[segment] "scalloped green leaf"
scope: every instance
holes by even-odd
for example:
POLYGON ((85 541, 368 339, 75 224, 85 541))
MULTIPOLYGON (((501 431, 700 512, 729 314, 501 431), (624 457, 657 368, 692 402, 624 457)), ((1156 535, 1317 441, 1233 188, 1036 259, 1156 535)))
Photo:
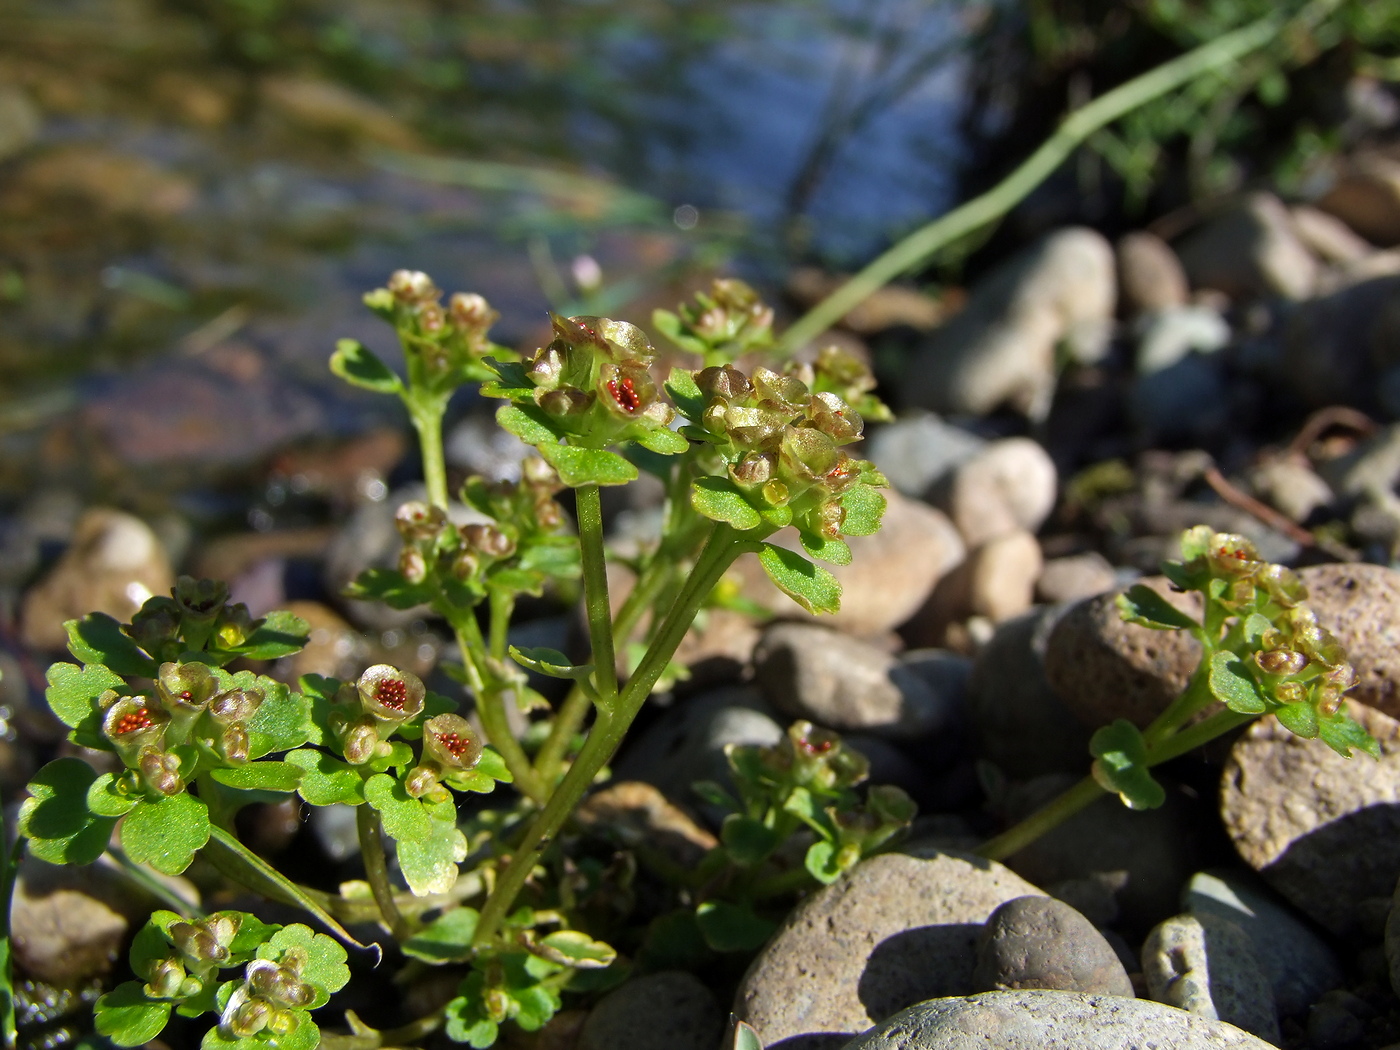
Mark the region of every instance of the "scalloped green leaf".
MULTIPOLYGON (((705 400, 692 371, 673 366, 664 385, 665 390, 681 415, 694 424, 702 418, 705 406, 705 400)), ((657 311, 656 316, 666 311, 657 311)), ((674 338, 668 334, 668 338, 674 338)))
POLYGON ((385 832, 396 841, 425 838, 432 831, 432 822, 423 802, 409 795, 402 782, 386 773, 378 773, 365 780, 364 793, 367 801, 380 815, 385 832))
POLYGON ((119 985, 110 992, 100 997, 94 1007, 94 1026, 99 1034, 108 1037, 116 1046, 129 1047, 140 1046, 156 1038, 168 1023, 172 1008, 172 1002, 152 1000, 147 997, 140 982, 130 981, 119 985))
POLYGON ((501 427, 527 444, 538 446, 551 446, 557 443, 563 432, 555 427, 548 416, 534 406, 521 406, 509 404, 498 407, 496 414, 496 420, 501 427))
POLYGON ((64 625, 69 639, 68 646, 70 652, 84 664, 100 664, 120 675, 154 678, 157 672, 156 662, 122 631, 120 623, 108 614, 93 612, 79 620, 66 621, 64 625))
POLYGON ((883 494, 869 484, 862 483, 854 486, 843 495, 841 502, 845 515, 841 528, 842 533, 849 536, 865 536, 878 532, 887 506, 887 499, 883 494))
POLYGON ((1342 709, 1329 716, 1325 715, 1318 716, 1318 736, 1324 743, 1343 757, 1350 758, 1353 749, 1361 751, 1376 759, 1381 757, 1378 743, 1361 724, 1354 720, 1342 709))
POLYGON ((760 563, 771 581, 809 613, 835 613, 840 607, 841 585, 832 574, 801 555, 770 543, 764 543, 758 554, 760 563))
POLYGON ((733 1026, 728 1045, 724 1050, 764 1050, 764 1046, 756 1031, 748 1024, 736 1018, 731 1018, 733 1026))
POLYGON ((691 487, 690 501, 695 510, 703 516, 715 521, 725 522, 738 531, 747 531, 759 527, 763 522, 761 515, 748 501, 744 495, 729 478, 706 476, 695 479, 691 487))
POLYGON ((1179 610, 1153 589, 1143 584, 1135 584, 1114 600, 1124 620, 1146 627, 1159 630, 1188 629, 1199 626, 1198 622, 1185 613, 1179 610))
POLYGON ((285 761, 256 761, 244 765, 212 770, 210 774, 213 780, 225 786, 239 790, 254 790, 276 792, 293 792, 298 789, 303 773, 299 766, 285 761))
POLYGON ((637 479, 639 470, 622 456, 607 450, 545 444, 538 447, 543 458, 555 468, 564 484, 573 487, 586 484, 611 485, 625 484, 637 479))
POLYGON ((316 996, 306 1008, 313 1010, 325 1005, 332 994, 344 987, 351 978, 345 949, 331 937, 314 931, 304 924, 297 923, 283 927, 256 951, 259 958, 276 961, 289 949, 297 949, 305 959, 300 978, 316 989, 316 996))
POLYGON ((129 794, 119 788, 117 776, 111 772, 102 774, 89 786, 86 796, 86 804, 89 811, 96 816, 116 818, 124 815, 137 805, 139 798, 129 794))
POLYGON ((196 853, 207 843, 210 833, 210 823, 206 804, 185 792, 155 800, 147 800, 135 808, 124 818, 120 831, 122 846, 129 859, 137 863, 148 863, 163 874, 179 875, 188 867, 196 853))
POLYGON ((534 387, 527 374, 525 366, 522 362, 488 357, 483 363, 495 373, 498 378, 484 382, 480 392, 485 397, 512 399, 529 398, 533 395, 534 387))
POLYGON ((696 920, 706 943, 711 949, 721 952, 748 952, 759 948, 776 929, 776 924, 757 915, 750 907, 712 899, 699 905, 696 910, 696 920))
POLYGON ((326 753, 311 749, 300 749, 287 753, 285 761, 301 769, 302 773, 296 789, 307 803, 316 806, 327 806, 336 804, 359 805, 365 802, 363 790, 364 779, 356 768, 326 753))
POLYGON ((456 807, 450 800, 439 803, 426 803, 421 806, 429 822, 429 833, 423 838, 397 839, 399 867, 411 891, 418 896, 450 892, 459 874, 458 865, 467 857, 467 840, 456 826, 456 807))
POLYGON ((475 908, 461 907, 444 913, 401 945, 404 954, 434 965, 468 961, 473 955, 472 941, 478 924, 479 915, 475 908))
POLYGON ((836 881, 846 870, 839 862, 840 852, 832 842, 823 839, 812 843, 804 854, 804 869, 822 885, 828 885, 836 881))
POLYGON ((1232 711, 1243 714, 1261 714, 1268 710, 1268 705, 1244 662, 1233 653, 1224 650, 1213 653, 1211 660, 1208 683, 1211 694, 1223 703, 1232 711))
POLYGON ((233 650, 246 658, 256 660, 272 660, 299 652, 307 645, 311 626, 302 618, 286 610, 276 610, 267 614, 263 621, 248 637, 243 644, 233 650))
POLYGON ((345 598, 368 601, 380 601, 395 609, 404 610, 431 603, 437 593, 429 583, 411 584, 395 569, 371 568, 361 573, 344 591, 345 598))
POLYGON ((849 565, 853 559, 851 549, 845 542, 838 538, 829 539, 824 537, 803 532, 799 534, 802 547, 813 557, 840 566, 849 565))
POLYGON ((1305 739, 1315 739, 1319 733, 1319 724, 1316 710, 1312 704, 1306 701, 1285 703, 1275 709, 1273 713, 1281 724, 1293 734, 1305 739))
POLYGON ((634 440, 648 450, 661 455, 673 455, 685 453, 689 448, 689 442, 682 434, 665 427, 649 427, 641 429, 634 434, 634 440))
POLYGON ((736 864, 748 867, 758 864, 765 860, 781 842, 779 834, 759 820, 737 813, 731 813, 723 820, 720 838, 725 850, 736 864))
POLYGON ((394 394, 402 392, 403 386, 401 379, 370 350, 356 340, 345 338, 337 341, 336 348, 330 359, 329 365, 331 372, 354 386, 379 393, 394 394))
POLYGON ((97 859, 105 850, 116 822, 114 818, 95 816, 88 810, 87 795, 97 776, 94 770, 80 759, 70 757, 54 760, 39 770, 27 786, 31 795, 20 804, 17 833, 29 839, 29 851, 38 858, 56 864, 87 864, 97 859))
POLYGON ((586 680, 593 670, 593 664, 574 665, 565 654, 548 647, 522 647, 510 645, 509 654, 515 662, 526 668, 550 677, 573 680, 586 680))
POLYGON ((61 722, 73 729, 84 727, 96 732, 101 723, 101 715, 96 706, 97 698, 109 689, 124 692, 128 689, 123 678, 102 666, 94 664, 82 667, 72 664, 60 662, 49 666, 46 677, 49 684, 45 694, 50 707, 61 722))
POLYGON ((1136 810, 1156 808, 1165 802, 1165 791, 1153 778, 1147 764, 1147 749, 1140 732, 1131 722, 1120 718, 1096 731, 1090 740, 1090 752, 1096 759, 1092 767, 1092 775, 1102 788, 1118 794, 1124 805, 1136 810))

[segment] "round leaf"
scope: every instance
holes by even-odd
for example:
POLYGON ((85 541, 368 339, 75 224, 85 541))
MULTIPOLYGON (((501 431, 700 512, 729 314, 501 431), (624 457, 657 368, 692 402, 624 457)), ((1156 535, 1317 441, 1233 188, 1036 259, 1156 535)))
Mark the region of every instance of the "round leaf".
POLYGON ((764 543, 758 555, 760 563, 773 583, 806 610, 813 613, 835 613, 840 607, 841 585, 831 573, 819 567, 801 555, 770 543, 764 543))
POLYGON ((150 1000, 146 996, 140 983, 132 981, 119 985, 111 992, 99 998, 94 1008, 94 1021, 97 1032, 109 1038, 116 1046, 131 1047, 143 1045, 158 1036, 169 1020, 172 1004, 168 1002, 150 1000))
POLYGON ((207 806, 186 792, 152 801, 143 801, 124 818, 121 828, 121 842, 129 858, 136 863, 148 863, 158 871, 170 875, 180 874, 189 866, 195 853, 209 840, 210 828, 207 806))
POLYGON ((729 479, 720 477, 702 477, 695 480, 691 489, 691 503, 696 511, 709 519, 727 523, 740 532, 756 528, 762 524, 762 518, 757 510, 751 506, 740 490, 729 479))
POLYGON ((342 339, 337 342, 337 347, 330 360, 330 370, 336 375, 353 385, 364 389, 387 394, 399 393, 403 388, 401 380, 374 353, 354 339, 342 339))

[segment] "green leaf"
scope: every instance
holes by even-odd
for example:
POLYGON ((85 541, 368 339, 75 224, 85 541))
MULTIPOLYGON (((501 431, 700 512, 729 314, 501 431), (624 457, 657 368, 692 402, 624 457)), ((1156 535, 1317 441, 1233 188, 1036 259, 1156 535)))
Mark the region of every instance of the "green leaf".
POLYGON ((610 945, 592 938, 582 932, 574 930, 560 930, 547 935, 540 941, 540 945, 554 960, 576 969, 600 969, 611 966, 618 954, 610 945))
POLYGON ((514 1019, 516 1023, 523 1031, 530 1032, 537 1031, 545 1025, 561 1007, 562 1003, 560 996, 554 989, 547 985, 540 984, 511 991, 511 998, 516 1002, 517 1010, 514 1019))
POLYGON ((171 1002, 150 1000, 145 994, 141 982, 129 981, 117 986, 113 991, 100 997, 94 1007, 94 1024, 98 1033, 109 1038, 115 1045, 125 1047, 141 1046, 158 1036, 168 1023, 172 1007, 171 1002))
POLYGON ((210 836, 210 823, 205 803, 184 792, 178 794, 144 801, 126 816, 121 827, 122 846, 129 859, 136 863, 147 863, 163 874, 178 875, 188 867, 197 851, 205 845, 210 836))
POLYGON ((498 752, 488 746, 484 749, 474 769, 447 774, 444 779, 452 787, 458 790, 481 793, 491 793, 498 782, 513 783, 513 776, 506 767, 503 759, 498 752))
POLYGON ((638 476, 637 468, 621 456, 607 450, 582 448, 563 445, 544 445, 539 447, 542 457, 555 468, 564 484, 573 487, 591 483, 602 485, 617 485, 634 481, 638 476))
POLYGON ((723 1050, 764 1050, 764 1046, 756 1031, 748 1024, 736 1018, 732 1018, 733 1028, 728 1046, 723 1050))
POLYGON ((535 388, 528 376, 523 362, 492 358, 487 358, 484 363, 495 373, 499 379, 486 381, 481 388, 481 394, 486 397, 511 399, 530 398, 535 388))
POLYGON ((409 795, 402 782, 384 772, 369 777, 364 784, 364 792, 367 802, 379 812, 385 833, 397 841, 426 838, 432 830, 432 822, 423 802, 409 795))
POLYGON ((395 609, 404 610, 430 603, 437 594, 430 583, 410 584, 397 570, 372 568, 360 574, 345 590, 345 596, 353 599, 367 601, 380 601, 395 609))
POLYGON ((292 792, 298 789, 303 772, 297 765, 284 761, 259 761, 236 767, 213 769, 210 774, 213 780, 228 787, 240 790, 255 790, 275 792, 292 792))
POLYGON ((495 1043, 498 1033, 498 1025, 486 1013, 484 1005, 484 975, 479 971, 472 971, 464 978, 460 987, 463 994, 452 1000, 447 1004, 445 1031, 449 1039, 470 1045, 477 1050, 485 1050, 495 1043))
POLYGON ((1322 741, 1343 757, 1350 758, 1352 749, 1363 751, 1376 759, 1380 758, 1379 744, 1360 724, 1354 720, 1343 710, 1339 710, 1331 715, 1319 717, 1318 734, 1322 741))
POLYGON ((449 800, 439 803, 422 805, 430 820, 430 831, 425 839, 401 840, 397 842, 399 867, 411 891, 418 897, 451 891, 459 873, 458 865, 467 857, 467 840, 456 825, 456 806, 449 800))
POLYGON ((336 375, 356 387, 386 394, 400 393, 403 389, 403 384, 399 377, 382 362, 374 353, 357 341, 349 338, 338 340, 336 349, 330 359, 330 370, 336 375))
POLYGON ((834 613, 840 608, 841 585, 830 572, 817 566, 801 555, 770 543, 764 543, 758 555, 760 563, 774 584, 807 611, 813 613, 834 613))
POLYGON ((768 938, 776 928, 776 924, 760 917, 749 907, 711 899, 699 905, 696 910, 697 922, 707 945, 715 951, 724 952, 747 952, 759 948, 768 938))
POLYGON ((519 567, 501 566, 492 566, 486 581, 487 589, 504 591, 511 594, 525 594, 539 598, 543 593, 543 588, 546 578, 545 573, 519 567))
POLYGON ((799 785, 792 787, 782 805, 783 810, 796 816, 825 839, 832 839, 836 835, 830 816, 819 799, 807 788, 799 785))
POLYGON ((735 863, 745 866, 754 866, 764 861, 780 843, 780 835, 761 821, 736 813, 731 813, 723 821, 720 837, 726 851, 735 863))
POLYGON ((255 660, 271 660, 298 652, 306 646, 310 630, 309 624, 299 616, 284 610, 269 612, 261 623, 235 651, 244 657, 255 660))
POLYGON ((760 512, 763 520, 776 528, 784 528, 791 524, 794 516, 790 504, 784 504, 779 506, 765 508, 760 512))
POLYGON ((633 438, 636 442, 650 451, 663 455, 684 454, 689 448, 689 442, 682 434, 665 427, 658 426, 638 429, 633 438))
POLYGON ((89 810, 87 800, 88 793, 97 776, 94 770, 80 759, 69 757, 55 760, 40 769, 27 786, 31 796, 22 801, 18 821, 18 834, 29 838, 29 851, 40 859, 55 864, 87 864, 97 859, 106 849, 116 819, 93 815, 89 810))
POLYGON ((304 800, 313 806, 327 806, 337 804, 359 805, 365 802, 363 790, 364 779, 356 768, 326 753, 311 749, 300 749, 288 753, 285 757, 286 762, 302 769, 302 774, 297 789, 304 800))
POLYGON ((705 406, 705 399, 695 380, 693 371, 673 366, 664 385, 665 390, 681 415, 694 424, 702 419, 705 406))
POLYGON ((1240 625, 1245 643, 1252 649, 1260 647, 1260 640, 1265 632, 1273 626, 1272 622, 1268 617, 1256 612, 1249 615, 1240 625))
POLYGON ((203 858, 219 871, 241 885, 272 899, 301 908, 316 918, 336 935, 342 942, 363 950, 371 950, 350 935, 333 916, 300 888, 222 828, 213 825, 203 858))
POLYGON ((1165 800, 1165 791, 1152 777, 1147 764, 1147 749, 1140 732, 1130 721, 1120 718, 1096 731, 1090 740, 1090 752, 1096 759, 1092 767, 1092 775, 1102 788, 1118 794, 1124 805, 1136 810, 1158 808, 1165 800))
POLYGON ((557 429, 547 415, 533 406, 520 406, 509 404, 498 407, 496 414, 496 420, 501 427, 525 443, 539 447, 556 445, 563 432, 557 429))
POLYGON ((108 690, 126 691, 127 687, 123 679, 106 668, 95 664, 82 667, 67 663, 55 663, 49 667, 46 677, 49 685, 45 695, 50 707, 61 722, 75 730, 86 724, 96 732, 101 723, 101 715, 96 706, 97 698, 108 690))
POLYGON ((573 665, 565 654, 548 647, 520 647, 511 645, 508 650, 512 658, 520 665, 541 674, 551 677, 575 680, 586 680, 593 670, 593 665, 573 665))
POLYGON ((718 783, 712 780, 694 781, 691 785, 691 790, 704 801, 712 805, 728 811, 737 812, 740 808, 738 801, 718 783))
POLYGON ((817 535, 800 532, 800 539, 803 547, 811 555, 829 563, 843 566, 851 563, 853 557, 849 546, 840 539, 830 539, 817 535))
POLYGON ((849 536, 863 536, 873 534, 879 530, 887 504, 886 497, 875 488, 863 483, 854 486, 846 492, 840 502, 846 514, 841 526, 842 533, 849 536))
POLYGON ((1153 589, 1142 584, 1135 584, 1116 598, 1115 603, 1125 621, 1158 630, 1187 629, 1200 626, 1193 618, 1177 609, 1153 589))
POLYGON ((468 907, 459 907, 440 916, 428 926, 403 943, 401 947, 404 954, 434 965, 468 961, 473 955, 472 941, 478 923, 479 915, 475 909, 468 907))
POLYGON ((105 613, 91 613, 81 619, 67 621, 64 626, 69 638, 68 650, 84 664, 101 664, 120 675, 154 678, 157 672, 156 662, 140 648, 132 639, 122 632, 120 622, 105 613))
POLYGON ((706 518, 727 523, 740 532, 759 527, 763 523, 760 514, 748 501, 735 484, 729 478, 705 476, 696 479, 691 485, 691 503, 695 510, 706 518))
POLYGON ((1260 714, 1268 710, 1268 705, 1259 690, 1245 663, 1232 652, 1221 650, 1212 654, 1208 683, 1211 694, 1226 705, 1232 711, 1243 714, 1260 714))
POLYGON ((839 862, 840 852, 833 842, 822 839, 811 844, 804 855, 804 868, 821 884, 828 885, 836 881, 847 870, 839 862))
POLYGON ((1293 734, 1305 739, 1315 739, 1319 734, 1319 724, 1316 710, 1312 704, 1305 701, 1285 703, 1275 709, 1273 713, 1281 724, 1293 734))
POLYGON ((295 949, 305 960, 300 979, 316 988, 316 996, 305 1008, 311 1010, 318 1009, 329 1001, 330 995, 344 987, 350 978, 346 950, 329 936, 313 931, 310 927, 299 923, 285 926, 256 951, 259 958, 277 961, 288 949, 295 949))
POLYGON ((125 815, 138 803, 139 798, 118 789, 118 779, 114 773, 104 773, 95 779, 87 791, 86 806, 93 815, 116 818, 125 815))

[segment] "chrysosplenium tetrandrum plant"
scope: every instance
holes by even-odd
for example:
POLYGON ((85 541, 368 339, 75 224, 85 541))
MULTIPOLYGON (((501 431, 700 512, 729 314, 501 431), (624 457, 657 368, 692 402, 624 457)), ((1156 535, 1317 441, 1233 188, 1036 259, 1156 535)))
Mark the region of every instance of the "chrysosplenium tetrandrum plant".
POLYGON ((1181 538, 1183 561, 1163 563, 1163 572, 1177 590, 1201 594, 1202 619, 1186 614, 1145 584, 1134 585, 1116 601, 1125 620, 1153 629, 1187 631, 1201 644, 1202 658, 1185 691, 1143 731, 1123 718, 1096 731, 1089 744, 1094 760, 1090 776, 1020 824, 983 846, 979 852, 994 859, 1007 857, 1105 792, 1116 793, 1130 809, 1155 808, 1165 800, 1165 791, 1152 777, 1150 767, 1181 755, 1260 716, 1271 713, 1296 736, 1319 739, 1346 758, 1356 749, 1379 758, 1378 744, 1345 710, 1343 694, 1356 683, 1356 674, 1342 646, 1306 605, 1307 589, 1292 570, 1263 560, 1249 539, 1199 526, 1186 531, 1181 538))
MULTIPOLYGON (((182 578, 171 597, 151 598, 127 625, 98 614, 68 624, 72 662, 50 668, 48 700, 75 744, 110 754, 110 772, 73 757, 50 762, 32 782, 19 829, 38 858, 83 865, 112 850, 124 864, 179 875, 195 861, 259 894, 301 908, 319 927, 271 924, 240 910, 204 913, 175 897, 138 932, 129 959, 135 976, 96 1004, 97 1030, 126 1047, 158 1037, 173 1017, 206 1017, 205 1048, 305 1050, 407 1045, 437 1031, 478 1048, 493 1044, 503 1023, 536 1030, 560 1008, 563 994, 600 989, 625 978, 632 963, 608 944, 638 858, 620 854, 610 867, 560 852, 574 808, 602 773, 649 693, 669 675, 675 649, 733 561, 752 552, 778 587, 809 611, 834 611, 841 588, 813 559, 844 565, 853 556, 844 538, 876 532, 885 504, 880 473, 846 449, 862 436, 862 415, 886 417, 865 366, 834 349, 803 365, 775 361, 741 372, 735 359, 771 348, 771 313, 742 282, 720 281, 677 315, 659 311, 654 323, 703 366, 653 376, 653 350, 641 328, 602 317, 553 317, 554 339, 525 360, 488 339, 495 313, 479 295, 443 296, 425 274, 398 272, 365 302, 396 329, 407 363, 400 377, 360 344, 342 340, 330 364, 353 385, 400 397, 420 438, 428 499, 397 508, 402 550, 396 569, 365 572, 349 594, 403 608, 428 607, 454 631, 462 663, 444 668, 465 686, 477 719, 406 671, 377 664, 349 683, 311 675, 291 686, 265 674, 266 665, 305 644, 307 625, 284 612, 253 620, 221 584, 182 578), (332 892, 296 884, 238 841, 233 818, 245 804, 294 797, 309 806, 353 806, 366 877, 332 892), (346 927, 365 929, 413 968, 446 967, 458 976, 454 995, 395 1030, 377 1031, 349 1012, 341 1033, 312 1018, 350 978, 345 946, 371 952, 346 927), (476 524, 454 524, 440 434, 448 399, 468 383, 502 402, 498 422, 537 450, 512 483, 469 478, 455 495, 477 513, 476 524), (663 478, 668 496, 660 540, 633 560, 638 580, 614 616, 609 605, 599 487, 634 481, 642 468, 663 478), (511 647, 507 634, 517 601, 582 580, 592 655, 583 665, 554 650, 511 647), (527 670, 569 681, 567 696, 554 708, 528 684, 527 670), (471 793, 500 795, 499 804, 463 817, 458 804, 471 793), (769 540, 782 527, 794 526, 801 553, 769 540), (531 720, 521 737, 510 732, 512 706, 531 720), (556 497, 572 488, 578 532, 556 497)), ((915 808, 898 788, 859 790, 867 763, 828 731, 800 722, 776 748, 730 750, 737 799, 715 784, 700 790, 726 813, 720 843, 693 871, 658 870, 671 884, 670 906, 640 939, 639 959, 752 950, 797 889, 829 881, 903 832, 915 808)))

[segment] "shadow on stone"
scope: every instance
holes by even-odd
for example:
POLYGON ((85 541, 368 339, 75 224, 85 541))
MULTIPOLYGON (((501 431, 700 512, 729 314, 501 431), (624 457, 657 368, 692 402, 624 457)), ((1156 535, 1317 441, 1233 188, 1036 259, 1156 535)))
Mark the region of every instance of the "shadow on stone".
POLYGON ((876 945, 860 977, 858 991, 861 1002, 870 1017, 877 1023, 910 1006, 930 999, 968 994, 971 990, 976 941, 982 929, 981 924, 959 923, 919 927, 890 936, 876 945))

